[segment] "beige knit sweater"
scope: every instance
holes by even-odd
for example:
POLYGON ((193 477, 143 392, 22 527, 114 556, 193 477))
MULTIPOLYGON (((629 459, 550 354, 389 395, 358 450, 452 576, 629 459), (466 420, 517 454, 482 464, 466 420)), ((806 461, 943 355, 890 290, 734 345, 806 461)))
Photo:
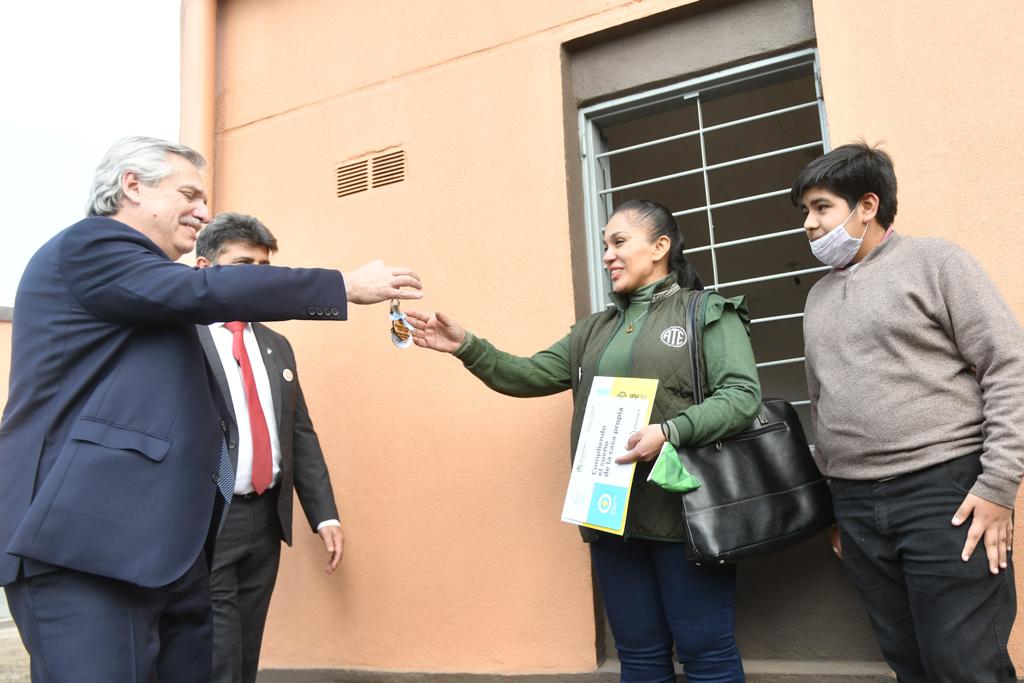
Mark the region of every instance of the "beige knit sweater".
POLYGON ((874 480, 909 473, 964 455, 981 451, 983 471, 970 493, 1011 508, 1024 470, 1024 334, 1000 293, 976 261, 960 247, 942 239, 905 237, 894 233, 853 269, 834 270, 813 286, 807 300, 804 322, 805 353, 818 465, 827 477, 874 480))

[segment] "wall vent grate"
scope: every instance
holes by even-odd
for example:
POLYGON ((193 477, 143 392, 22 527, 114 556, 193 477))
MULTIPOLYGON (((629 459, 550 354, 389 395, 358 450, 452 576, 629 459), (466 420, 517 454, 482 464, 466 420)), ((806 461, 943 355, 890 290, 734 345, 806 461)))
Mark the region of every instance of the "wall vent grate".
POLYGON ((372 187, 376 188, 400 182, 405 179, 405 155, 404 150, 399 150, 377 156, 372 158, 372 187))
POLYGON ((369 190, 368 174, 369 160, 363 160, 336 166, 336 197, 342 197, 369 190))
POLYGON ((405 181, 405 149, 392 147, 390 151, 374 155, 368 155, 353 161, 348 161, 335 166, 336 197, 340 198, 373 189, 405 181))

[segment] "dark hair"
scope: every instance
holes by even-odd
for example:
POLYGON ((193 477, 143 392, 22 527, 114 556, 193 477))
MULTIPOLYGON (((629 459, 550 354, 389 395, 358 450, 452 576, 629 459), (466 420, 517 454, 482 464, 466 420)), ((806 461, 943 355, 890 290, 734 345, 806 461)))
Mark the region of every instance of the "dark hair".
POLYGON ((634 200, 627 201, 615 208, 612 215, 629 212, 634 223, 646 225, 650 232, 652 242, 663 236, 668 237, 671 243, 669 250, 669 271, 676 274, 678 284, 683 288, 701 291, 704 287, 700 277, 684 255, 684 241, 679 232, 675 219, 672 214, 664 205, 648 200, 634 200))
POLYGON ((277 251, 277 240, 265 225, 255 217, 238 213, 227 212, 219 214, 204 228, 200 231, 196 244, 196 256, 205 258, 212 263, 216 261, 228 243, 238 242, 266 248, 271 254, 277 251))
POLYGON ((865 194, 872 193, 878 196, 879 202, 876 219, 885 228, 892 226, 897 210, 897 183, 892 159, 887 153, 862 141, 841 146, 816 159, 804 167, 794 182, 790 196, 794 205, 798 207, 804 193, 814 187, 822 188, 843 198, 852 210, 865 194))

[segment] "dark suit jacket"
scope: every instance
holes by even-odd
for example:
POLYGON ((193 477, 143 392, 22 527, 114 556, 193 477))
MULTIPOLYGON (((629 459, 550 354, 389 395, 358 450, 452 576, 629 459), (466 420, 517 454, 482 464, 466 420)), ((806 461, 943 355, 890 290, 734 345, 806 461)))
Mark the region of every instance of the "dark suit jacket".
POLYGON ((344 284, 338 271, 250 266, 197 269, 171 262, 154 243, 133 228, 110 218, 92 216, 60 232, 37 251, 26 268, 17 293, 13 319, 12 366, 9 397, 0 431, 0 586, 15 581, 21 568, 28 577, 55 565, 151 587, 163 585, 181 576, 199 556, 211 521, 224 421, 208 374, 195 371, 205 365, 195 325, 223 320, 344 319, 347 311, 344 284))
MULTIPOLYGON (((281 455, 278 502, 278 510, 284 542, 292 544, 292 530, 293 488, 297 493, 311 528, 315 533, 317 524, 325 520, 339 518, 328 471, 320 445, 311 421, 299 381, 292 347, 284 336, 259 323, 253 323, 253 331, 259 346, 270 384, 281 455), (285 377, 285 369, 290 373, 290 379, 285 377)), ((231 414, 228 443, 232 464, 237 469, 238 447, 238 422, 233 412, 225 371, 208 326, 199 326, 198 332, 209 366, 231 414)))

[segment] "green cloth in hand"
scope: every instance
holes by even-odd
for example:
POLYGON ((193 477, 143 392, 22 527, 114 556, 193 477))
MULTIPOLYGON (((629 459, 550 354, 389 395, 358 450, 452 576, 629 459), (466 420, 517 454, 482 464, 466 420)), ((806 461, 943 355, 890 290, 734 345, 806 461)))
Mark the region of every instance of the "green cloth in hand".
POLYGON ((680 458, 675 448, 670 442, 666 441, 649 475, 648 480, 671 492, 682 493, 694 490, 701 486, 701 482, 687 471, 680 458))

